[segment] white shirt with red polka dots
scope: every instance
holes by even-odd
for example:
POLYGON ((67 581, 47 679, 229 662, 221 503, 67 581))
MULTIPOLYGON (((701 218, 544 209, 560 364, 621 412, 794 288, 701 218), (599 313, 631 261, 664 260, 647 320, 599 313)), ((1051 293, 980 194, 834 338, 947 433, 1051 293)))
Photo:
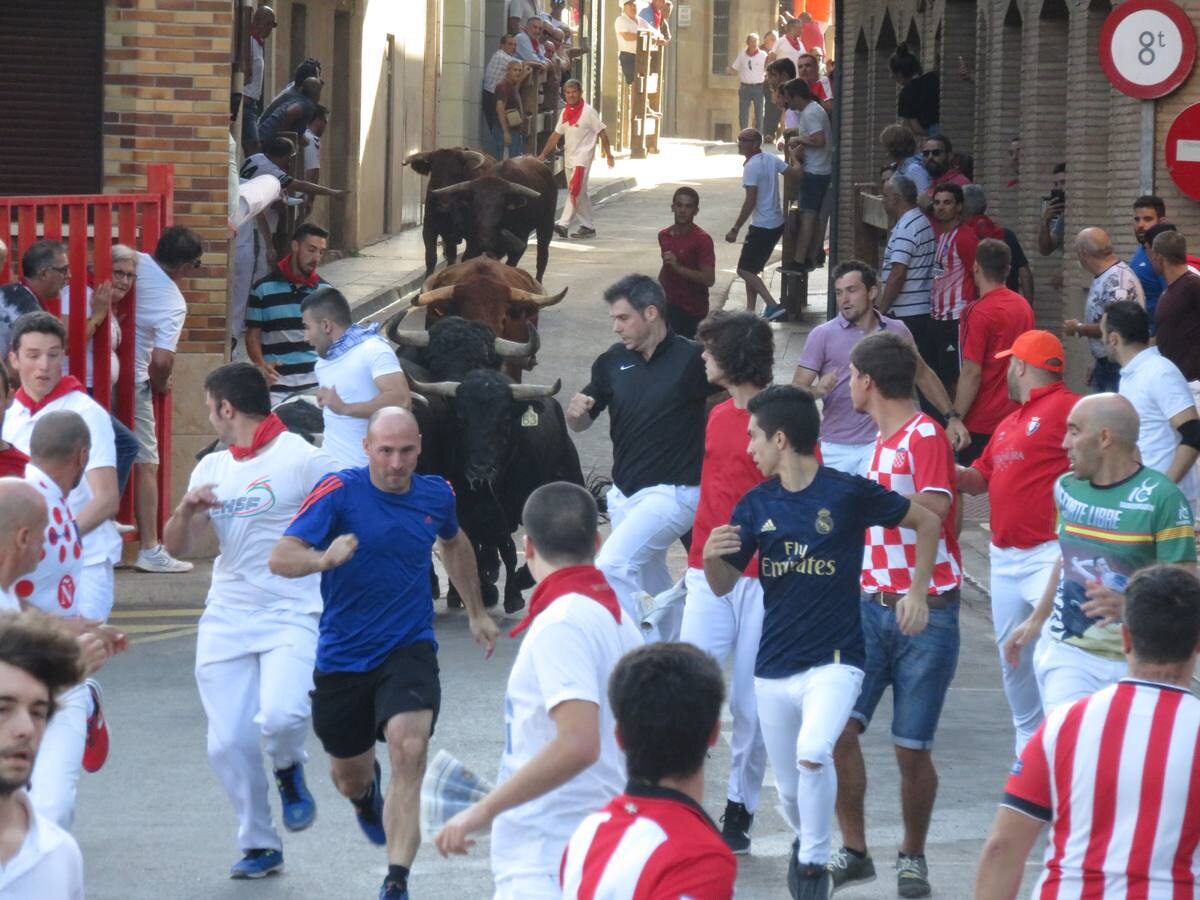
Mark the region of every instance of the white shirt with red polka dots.
POLYGON ((33 572, 19 579, 13 587, 13 592, 20 601, 30 604, 47 613, 66 618, 79 616, 76 594, 83 570, 83 548, 79 529, 65 497, 56 483, 30 462, 26 467, 25 480, 42 494, 48 509, 48 524, 44 537, 41 559, 33 572))

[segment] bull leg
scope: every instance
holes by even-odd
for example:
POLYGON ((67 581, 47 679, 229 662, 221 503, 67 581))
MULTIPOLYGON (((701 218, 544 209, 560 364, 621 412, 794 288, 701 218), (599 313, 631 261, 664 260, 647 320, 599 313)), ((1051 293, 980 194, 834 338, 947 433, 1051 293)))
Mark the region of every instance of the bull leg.
POLYGON ((432 228, 426 227, 423 230, 423 239, 425 247, 425 261, 426 265, 425 276, 427 277, 432 274, 436 267, 437 261, 437 250, 438 234, 432 228))
POLYGON ((525 603, 517 573, 516 547, 511 534, 500 547, 500 556, 505 568, 504 605, 504 611, 510 614, 519 610, 524 607, 525 603))
POLYGON ((498 587, 500 559, 497 547, 490 545, 485 546, 477 544, 475 548, 478 566, 480 586, 485 608, 493 608, 499 600, 499 592, 498 587))
POLYGON ((554 222, 552 218, 550 220, 539 225, 537 231, 537 249, 536 280, 541 282, 548 266, 549 249, 553 233, 554 222))

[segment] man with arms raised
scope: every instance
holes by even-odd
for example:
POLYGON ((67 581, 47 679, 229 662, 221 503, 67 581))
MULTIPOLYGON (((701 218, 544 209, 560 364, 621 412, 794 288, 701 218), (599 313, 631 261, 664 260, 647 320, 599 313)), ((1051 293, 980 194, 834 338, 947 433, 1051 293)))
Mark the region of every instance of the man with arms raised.
POLYGON ((243 858, 231 868, 231 878, 258 878, 283 869, 282 844, 273 824, 261 758, 264 748, 271 759, 281 798, 284 828, 297 832, 311 825, 317 810, 304 778, 311 687, 321 601, 319 579, 315 574, 295 581, 272 574, 266 567, 271 551, 317 482, 332 468, 327 458, 298 435, 291 434, 270 410, 270 397, 264 375, 248 362, 227 364, 209 373, 204 382, 210 423, 227 449, 206 455, 192 472, 187 492, 164 528, 164 544, 172 555, 184 554, 204 533, 215 532, 220 550, 197 636, 195 676, 208 721, 208 755, 239 819, 238 843, 243 858))
POLYGON ((491 827, 491 854, 496 900, 530 900, 560 898, 559 873, 563 852, 572 833, 587 814, 619 793, 624 785, 624 762, 614 734, 614 723, 606 692, 609 677, 622 655, 642 644, 642 636, 593 562, 600 544, 595 501, 585 489, 561 481, 540 487, 527 499, 522 517, 525 528, 525 558, 537 583, 527 617, 510 632, 513 637, 528 628, 509 676, 505 707, 506 744, 498 786, 478 803, 451 819, 434 840, 442 854, 467 852, 469 834, 491 827))
POLYGON ((387 847, 388 873, 380 890, 381 900, 408 900, 408 874, 420 843, 418 807, 428 745, 441 703, 429 568, 435 542, 449 577, 467 606, 471 636, 491 654, 499 631, 483 607, 474 552, 468 536, 458 528, 453 490, 441 477, 415 475, 422 440, 415 417, 402 407, 385 407, 372 414, 363 443, 369 464, 328 475, 316 486, 271 553, 268 566, 273 574, 296 579, 320 572, 324 606, 320 622, 312 699, 313 729, 330 757, 333 785, 354 805, 361 828, 372 843, 387 847), (385 803, 375 742, 386 741, 392 772, 385 803))

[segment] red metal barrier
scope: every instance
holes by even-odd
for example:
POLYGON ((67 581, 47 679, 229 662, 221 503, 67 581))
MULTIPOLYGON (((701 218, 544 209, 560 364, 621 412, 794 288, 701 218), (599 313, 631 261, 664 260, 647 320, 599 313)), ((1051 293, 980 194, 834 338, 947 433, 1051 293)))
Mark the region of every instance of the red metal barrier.
MULTIPOLYGON (((90 257, 92 281, 98 285, 111 279, 111 248, 115 242, 152 254, 162 231, 172 223, 173 191, 173 167, 168 164, 148 165, 148 193, 59 196, 0 197, 0 238, 9 246, 13 269, 18 270, 20 257, 29 246, 41 237, 67 243, 70 270, 67 356, 72 370, 81 378, 86 370, 88 261, 90 257)), ((136 283, 114 309, 121 327, 122 338, 118 353, 120 373, 116 387, 116 416, 130 428, 134 428, 136 313, 136 283)), ((170 512, 171 458, 171 403, 169 395, 154 395, 156 427, 160 458, 158 478, 160 528, 170 512)), ((95 331, 92 339, 94 399, 106 409, 111 407, 110 391, 99 388, 111 384, 111 348, 108 318, 95 331)), ((135 482, 132 478, 121 502, 120 520, 132 523, 135 482)), ((1 272, 0 282, 8 281, 9 272, 1 272)), ((54 315, 61 315, 61 308, 51 308, 54 315)))

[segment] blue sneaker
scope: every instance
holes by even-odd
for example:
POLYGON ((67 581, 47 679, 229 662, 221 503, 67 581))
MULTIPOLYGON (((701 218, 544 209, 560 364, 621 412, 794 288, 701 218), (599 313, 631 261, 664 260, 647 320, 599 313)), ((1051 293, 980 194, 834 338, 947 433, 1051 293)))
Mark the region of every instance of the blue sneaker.
POLYGON ((359 825, 366 837, 374 844, 380 846, 386 845, 386 835, 382 820, 384 800, 381 785, 381 771, 378 761, 374 762, 374 778, 369 796, 352 802, 355 809, 359 825))
POLYGON ((306 786, 302 764, 296 763, 287 769, 275 769, 275 781, 281 797, 283 823, 286 829, 291 832, 301 831, 309 827, 315 819, 316 811, 315 801, 306 786))
POLYGON ((230 869, 230 877, 234 879, 257 879, 283 871, 283 856, 281 850, 269 849, 251 849, 245 853, 244 857, 230 869))
POLYGON ((407 888, 401 888, 397 883, 393 882, 385 881, 381 887, 379 893, 379 900, 409 900, 409 893, 407 888))
POLYGON ((787 315, 787 309, 781 304, 767 304, 761 314, 761 318, 768 322, 774 321, 787 315))

